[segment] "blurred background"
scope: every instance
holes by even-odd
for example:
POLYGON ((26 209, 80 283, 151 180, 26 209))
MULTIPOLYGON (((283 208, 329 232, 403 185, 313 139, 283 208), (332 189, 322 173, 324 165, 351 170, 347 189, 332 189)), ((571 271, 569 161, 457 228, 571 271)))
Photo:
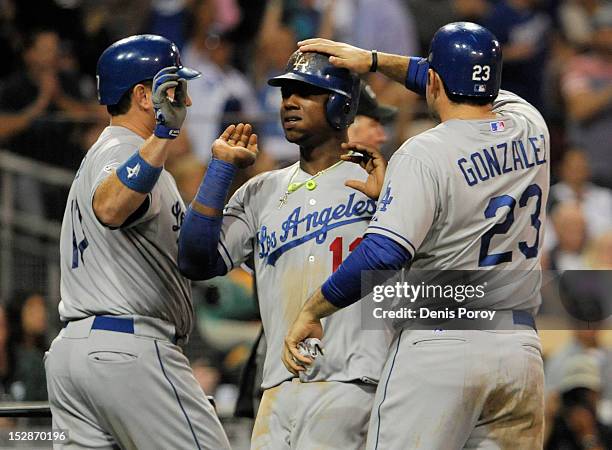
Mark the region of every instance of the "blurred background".
MULTIPOLYGON (((142 33, 160 34, 174 41, 181 50, 183 63, 201 71, 204 76, 188 85, 193 102, 182 136, 174 141, 167 168, 174 176, 186 203, 192 199, 206 170, 212 141, 229 122, 249 121, 260 138, 260 155, 256 164, 236 177, 235 188, 257 173, 292 164, 298 157, 298 147, 286 142, 279 121, 280 91, 266 85, 266 80, 282 71, 298 40, 318 36, 344 41, 368 49, 407 55, 425 55, 434 30, 451 21, 470 20, 488 27, 500 40, 504 55, 503 88, 515 91, 537 107, 546 118, 551 134, 552 187, 543 257, 544 267, 560 274, 567 270, 612 269, 612 2, 601 0, 27 0, 0 0, 0 285, 0 402, 45 401, 46 391, 42 356, 61 325, 56 311, 59 300, 59 232, 69 186, 83 156, 109 121, 104 107, 97 106, 95 75, 97 58, 108 45, 125 36, 142 33)), ((253 400, 258 394, 255 365, 260 354, 252 352, 261 330, 251 273, 237 268, 229 276, 194 284, 194 301, 198 322, 186 351, 205 393, 215 395, 219 413, 236 448, 248 448, 253 400), (240 395, 239 416, 233 414, 240 395), (248 362, 247 377, 240 377, 248 362)), ((547 385, 548 449, 577 448, 582 436, 595 433, 612 440, 612 356, 610 331, 580 330, 553 325, 541 332, 545 350, 547 385)), ((388 157, 406 139, 435 125, 429 118, 422 99, 375 73, 366 77, 381 103, 399 108, 397 117, 385 126, 379 141, 388 157)), ((0 419, 0 429, 49 426, 43 419, 0 419)), ((598 299, 610 306, 609 290, 598 299)), ((554 307, 547 311, 554 323, 554 307)), ((582 304, 578 293, 571 301, 582 304)))

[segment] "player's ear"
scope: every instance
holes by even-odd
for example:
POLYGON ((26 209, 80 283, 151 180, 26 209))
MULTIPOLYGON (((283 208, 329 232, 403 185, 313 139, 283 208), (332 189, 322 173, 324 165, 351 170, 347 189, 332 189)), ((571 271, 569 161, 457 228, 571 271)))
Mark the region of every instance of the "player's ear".
POLYGON ((429 69, 427 75, 427 83, 426 88, 432 96, 435 96, 435 81, 436 73, 431 69, 429 69))
POLYGON ((431 90, 431 93, 435 99, 440 95, 443 90, 443 86, 442 81, 439 75, 434 71, 430 69, 428 75, 428 84, 431 90))
POLYGON ((132 93, 132 101, 136 104, 138 108, 144 111, 148 111, 152 109, 152 94, 151 89, 144 85, 139 83, 134 86, 132 93))

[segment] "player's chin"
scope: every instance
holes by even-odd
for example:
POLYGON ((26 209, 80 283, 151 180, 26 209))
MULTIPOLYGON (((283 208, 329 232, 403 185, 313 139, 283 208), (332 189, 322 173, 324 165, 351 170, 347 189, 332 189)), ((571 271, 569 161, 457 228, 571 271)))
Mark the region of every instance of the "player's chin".
POLYGON ((291 143, 295 144, 299 144, 303 142, 307 137, 305 133, 298 129, 293 128, 291 129, 284 129, 284 132, 286 140, 291 143))

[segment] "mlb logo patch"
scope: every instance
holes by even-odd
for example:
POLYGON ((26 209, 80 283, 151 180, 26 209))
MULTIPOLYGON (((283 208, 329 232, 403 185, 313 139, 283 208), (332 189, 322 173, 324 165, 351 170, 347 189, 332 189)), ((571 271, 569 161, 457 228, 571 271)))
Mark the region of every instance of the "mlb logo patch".
POLYGON ((504 121, 499 120, 501 121, 490 122, 490 126, 491 132, 500 132, 505 130, 505 125, 504 121))
POLYGON ((482 93, 486 92, 486 85, 484 84, 475 84, 474 87, 474 92, 478 93, 482 93))

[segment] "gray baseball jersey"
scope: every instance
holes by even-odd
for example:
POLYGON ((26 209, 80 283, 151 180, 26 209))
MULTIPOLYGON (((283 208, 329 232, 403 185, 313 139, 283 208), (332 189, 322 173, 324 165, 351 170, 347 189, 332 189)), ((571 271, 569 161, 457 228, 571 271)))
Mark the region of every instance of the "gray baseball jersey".
MULTIPOLYGON (((539 268, 539 248, 543 240, 545 209, 549 188, 549 133, 543 118, 535 108, 519 97, 507 91, 501 91, 494 104, 494 111, 499 118, 490 120, 449 120, 406 141, 390 160, 376 214, 366 232, 386 235, 405 247, 413 255, 411 269, 444 270, 475 270, 504 269, 526 274, 539 268)), ((508 295, 492 306, 485 295, 483 305, 472 305, 500 309, 521 309, 535 312, 541 300, 535 289, 524 295, 508 295)), ((525 288, 523 279, 519 275, 512 280, 516 285, 506 287, 518 291, 525 288)))
POLYGON ((79 319, 94 315, 138 315, 162 319, 173 324, 179 336, 186 336, 192 328, 193 318, 190 282, 180 274, 177 265, 178 233, 184 217, 185 207, 172 176, 164 170, 146 201, 148 208, 144 215, 129 225, 116 231, 101 224, 94 214, 92 206, 93 195, 100 184, 114 169, 130 157, 145 141, 125 127, 108 126, 85 157, 72 185, 68 198, 62 226, 60 247, 61 261, 61 302, 58 310, 63 321, 79 319))
POLYGON ((179 273, 177 265, 178 244, 177 240, 185 209, 172 176, 164 171, 143 205, 120 229, 111 229, 101 224, 95 216, 92 205, 93 196, 100 183, 142 146, 145 140, 126 128, 111 126, 106 128, 85 157, 70 190, 61 232, 61 302, 59 307, 61 319, 68 322, 54 341, 45 359, 48 392, 54 428, 67 429, 69 437, 61 448, 210 448, 229 449, 230 445, 213 408, 193 375, 189 362, 175 342, 175 338, 188 335, 193 323, 190 282, 179 273), (116 324, 130 322, 131 328, 121 330, 96 325, 96 321, 116 324))
MULTIPOLYGON (((449 120, 409 140, 398 150, 389 163, 378 208, 367 232, 387 236, 405 247, 413 256, 412 269, 457 270, 503 270, 507 272, 538 273, 546 203, 549 189, 549 136, 546 124, 536 109, 514 94, 502 91, 494 103, 495 120, 449 120)), ((367 449, 444 448, 542 448, 543 426, 543 366, 539 340, 536 331, 525 325, 515 324, 511 330, 427 330, 399 329, 391 346, 376 395, 368 432, 367 449), (402 417, 402 427, 396 426, 398 417, 402 417)), ((505 295, 495 299, 494 305, 484 295, 482 307, 536 311, 540 301, 536 286, 525 291, 521 277, 516 277, 506 286, 505 295)))
MULTIPOLYGON (((235 267, 254 254, 258 295, 267 344, 262 387, 267 389, 293 377, 281 363, 281 352, 288 327, 292 324, 306 299, 320 286, 358 244, 376 208, 375 202, 358 192, 345 186, 344 181, 348 179, 365 179, 368 175, 359 166, 351 163, 344 163, 317 177, 317 188, 309 191, 305 185, 288 196, 286 204, 279 207, 279 200, 286 191, 290 181, 301 182, 311 177, 296 164, 287 168, 266 173, 250 180, 235 193, 225 208, 222 233, 219 250, 229 268, 235 267)), ((383 331, 362 331, 361 326, 361 307, 357 304, 323 320, 325 356, 316 359, 314 370, 309 371, 308 381, 329 381, 378 380, 388 345, 388 334, 383 331)))

